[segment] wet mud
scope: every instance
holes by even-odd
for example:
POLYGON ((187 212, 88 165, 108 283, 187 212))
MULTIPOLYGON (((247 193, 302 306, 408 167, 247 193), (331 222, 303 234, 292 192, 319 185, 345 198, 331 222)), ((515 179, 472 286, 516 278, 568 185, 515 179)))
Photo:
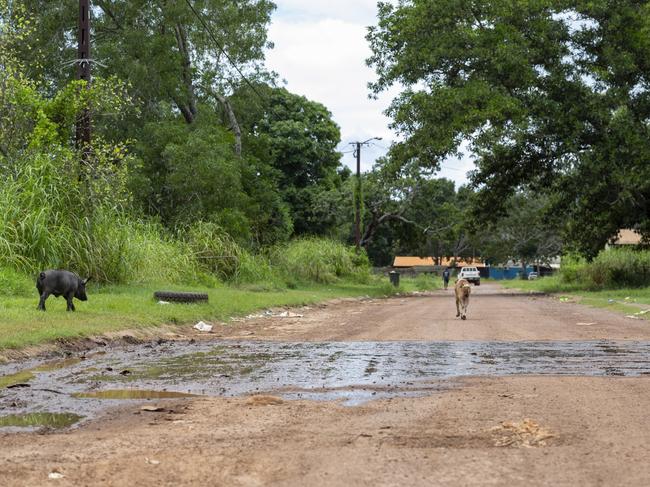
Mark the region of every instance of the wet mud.
POLYGON ((65 427, 94 418, 115 404, 192 396, 234 396, 256 394, 273 394, 287 399, 340 400, 345 404, 352 405, 379 398, 419 396, 458 386, 458 378, 475 376, 541 375, 603 376, 634 376, 650 375, 650 341, 485 342, 471 341, 423 342, 418 341, 297 343, 250 341, 222 341, 209 343, 166 343, 135 346, 57 362, 34 362, 0 366, 0 427, 65 427))

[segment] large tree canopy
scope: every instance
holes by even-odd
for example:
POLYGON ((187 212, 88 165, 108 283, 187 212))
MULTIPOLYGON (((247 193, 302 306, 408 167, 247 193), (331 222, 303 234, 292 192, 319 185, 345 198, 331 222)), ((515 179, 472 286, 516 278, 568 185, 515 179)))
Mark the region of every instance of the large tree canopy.
POLYGON ((388 110, 395 127, 405 138, 391 149, 391 158, 397 171, 436 169, 445 157, 457 153, 462 142, 468 140, 478 166, 472 181, 480 193, 479 208, 483 216, 495 216, 507 210, 507 197, 522 187, 551 194, 553 212, 564 214, 570 241, 585 254, 594 255, 620 227, 636 226, 650 235, 650 131, 650 4, 638 1, 582 0, 400 0, 397 5, 380 2, 378 26, 370 28, 368 37, 373 53, 368 63, 375 67, 379 78, 371 87, 376 94, 395 84, 405 87, 388 110))

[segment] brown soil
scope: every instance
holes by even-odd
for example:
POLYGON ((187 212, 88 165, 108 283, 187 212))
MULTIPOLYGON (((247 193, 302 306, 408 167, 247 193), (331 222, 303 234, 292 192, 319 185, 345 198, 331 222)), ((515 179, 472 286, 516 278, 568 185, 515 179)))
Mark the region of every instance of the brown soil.
MULTIPOLYGON (((227 399, 207 398, 153 402, 163 411, 142 411, 140 405, 117 408, 96 422, 68 432, 0 434, 0 486, 11 485, 341 485, 650 485, 650 464, 647 460, 650 443, 650 377, 632 378, 545 377, 521 376, 501 378, 480 377, 464 379, 459 386, 425 397, 378 400, 350 408, 335 402, 288 401, 272 396, 227 399)), ((547 298, 498 295, 498 288, 486 285, 474 288, 467 321, 456 320, 452 295, 440 292, 427 297, 341 303, 311 310, 293 310, 306 315, 302 318, 255 319, 215 330, 214 336, 302 341, 331 340, 650 340, 650 323, 547 298)))

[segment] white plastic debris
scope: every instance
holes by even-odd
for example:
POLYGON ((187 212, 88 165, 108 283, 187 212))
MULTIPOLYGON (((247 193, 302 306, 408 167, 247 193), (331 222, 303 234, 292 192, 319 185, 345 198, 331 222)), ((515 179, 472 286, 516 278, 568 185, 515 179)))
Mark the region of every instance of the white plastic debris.
POLYGON ((294 313, 289 311, 285 311, 277 315, 277 317, 295 317, 300 318, 304 316, 301 314, 294 313))
POLYGON ((203 332, 211 332, 213 327, 213 326, 206 323, 202 321, 199 321, 193 328, 203 332))
POLYGON ((62 473, 55 471, 52 472, 48 474, 48 478, 52 480, 60 479, 64 478, 64 475, 62 473))
POLYGON ((267 310, 262 313, 256 314, 250 314, 245 317, 245 319, 271 318, 282 318, 291 317, 300 318, 304 315, 288 311, 278 313, 274 313, 269 310, 267 310))
POLYGON ((157 302, 159 303, 157 304, 162 305, 167 305, 171 303, 166 301, 161 300, 157 302))
POLYGON ((160 461, 155 459, 151 459, 147 457, 145 457, 145 461, 147 464, 154 465, 159 465, 160 463, 160 461))

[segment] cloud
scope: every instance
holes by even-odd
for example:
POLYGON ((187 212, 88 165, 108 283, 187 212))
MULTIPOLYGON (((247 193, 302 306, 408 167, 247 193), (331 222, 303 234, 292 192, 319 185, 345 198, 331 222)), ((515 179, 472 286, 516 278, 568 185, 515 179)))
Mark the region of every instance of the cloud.
POLYGON ((376 0, 277 0, 277 15, 293 21, 308 21, 330 19, 334 19, 357 23, 361 24, 366 23, 373 23, 376 16, 376 0))
MULTIPOLYGON (((383 137, 381 141, 362 149, 362 171, 370 170, 376 159, 384 154, 396 136, 388 126, 390 121, 383 113, 398 92, 398 87, 381 94, 378 100, 370 99, 367 83, 375 79, 374 71, 364 63, 371 53, 366 39, 367 27, 376 22, 376 0, 315 0, 277 0, 278 9, 274 15, 269 31, 269 37, 275 44, 275 48, 267 52, 267 66, 278 73, 281 79, 285 79, 289 90, 325 105, 333 113, 333 118, 341 128, 342 142, 338 149, 345 152, 351 149, 350 142, 361 141, 374 137, 383 137)), ((440 175, 461 183, 466 180, 464 169, 469 161, 462 160, 462 164, 450 163, 449 167, 460 167, 462 171, 443 169, 440 175)), ((357 167, 352 152, 343 155, 343 163, 352 168, 357 167)))

